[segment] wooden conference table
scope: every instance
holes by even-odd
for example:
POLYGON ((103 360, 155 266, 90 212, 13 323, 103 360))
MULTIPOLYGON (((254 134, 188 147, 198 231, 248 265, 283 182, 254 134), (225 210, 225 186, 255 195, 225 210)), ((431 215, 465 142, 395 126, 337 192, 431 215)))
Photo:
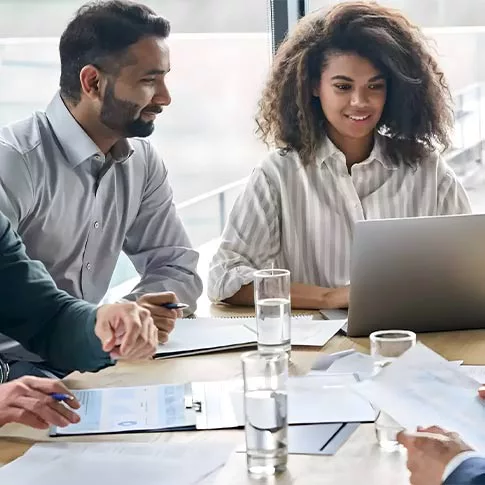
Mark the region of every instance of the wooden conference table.
MULTIPOLYGON (((401 452, 388 453, 380 450, 376 443, 372 423, 360 426, 334 456, 327 457, 302 455, 290 455, 287 471, 274 479, 258 480, 249 477, 246 472, 244 453, 233 453, 225 467, 216 480, 217 485, 238 485, 270 483, 301 485, 351 484, 360 483, 378 485, 395 485, 408 484, 408 473, 405 466, 406 456, 401 452)), ((240 350, 213 354, 178 358, 140 363, 119 363, 115 366, 94 374, 73 373, 64 380, 72 389, 83 388, 124 386, 187 382, 201 380, 220 380, 241 376, 240 350)), ((419 340, 449 360, 464 360, 464 364, 485 364, 485 330, 422 334, 418 336, 419 340)), ((234 443, 235 447, 244 441, 244 432, 239 430, 126 434, 64 438, 70 441, 99 441, 167 442, 218 441, 234 443)), ((7 425, 0 429, 0 466, 19 457, 35 442, 50 441, 46 431, 35 430, 19 425, 7 425)), ((310 369, 319 352, 330 353, 351 348, 368 353, 368 338, 349 338, 341 335, 337 335, 319 351, 299 349, 293 350, 290 366, 290 375, 303 375, 310 369)), ((202 304, 197 312, 199 316, 236 316, 251 315, 250 309, 202 304)), ((65 439, 55 437, 56 441, 65 439)))

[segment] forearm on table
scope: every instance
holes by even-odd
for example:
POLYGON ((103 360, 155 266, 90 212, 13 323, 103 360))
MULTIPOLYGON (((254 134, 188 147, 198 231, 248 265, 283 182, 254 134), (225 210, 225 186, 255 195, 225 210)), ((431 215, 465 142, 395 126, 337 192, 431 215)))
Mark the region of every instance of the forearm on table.
MULTIPOLYGON (((321 309, 346 308, 349 304, 342 288, 325 288, 313 285, 298 283, 291 283, 291 294, 292 308, 303 309, 321 309)), ((254 305, 254 289, 252 283, 240 288, 235 294, 230 297, 225 299, 224 302, 234 305, 249 306, 254 305)))
POLYGON ((300 283, 291 283, 291 292, 292 308, 303 309, 325 309, 348 308, 348 300, 346 288, 329 288, 300 283))

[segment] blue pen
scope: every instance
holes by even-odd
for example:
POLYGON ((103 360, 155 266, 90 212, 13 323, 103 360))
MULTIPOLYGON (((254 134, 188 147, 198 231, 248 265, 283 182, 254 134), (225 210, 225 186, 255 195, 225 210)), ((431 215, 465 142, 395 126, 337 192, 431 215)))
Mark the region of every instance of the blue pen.
POLYGON ((159 306, 161 306, 168 309, 184 309, 189 308, 189 305, 184 303, 164 303, 159 306))
POLYGON ((60 402, 63 401, 67 401, 75 399, 71 396, 66 394, 56 393, 51 393, 50 396, 55 400, 60 402))

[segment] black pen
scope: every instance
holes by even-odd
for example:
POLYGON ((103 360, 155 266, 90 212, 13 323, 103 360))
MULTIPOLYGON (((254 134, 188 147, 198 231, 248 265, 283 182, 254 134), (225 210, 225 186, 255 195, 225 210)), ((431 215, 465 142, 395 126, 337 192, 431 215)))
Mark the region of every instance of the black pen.
POLYGON ((184 309, 189 308, 189 305, 184 303, 163 303, 159 305, 161 306, 168 309, 184 309))

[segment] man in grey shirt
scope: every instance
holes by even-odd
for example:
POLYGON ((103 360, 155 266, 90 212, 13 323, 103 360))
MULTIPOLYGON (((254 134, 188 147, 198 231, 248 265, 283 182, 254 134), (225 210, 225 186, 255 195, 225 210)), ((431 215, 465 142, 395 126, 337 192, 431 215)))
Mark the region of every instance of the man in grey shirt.
POLYGON ((97 304, 105 295, 121 249, 127 254, 141 276, 141 281, 126 298, 134 300, 150 311, 162 340, 166 341, 180 310, 169 310, 161 305, 179 300, 189 304, 192 312, 203 288, 196 271, 198 255, 192 248, 175 208, 165 166, 150 143, 142 138, 152 133, 156 116, 172 101, 164 80, 170 68, 169 51, 165 41, 170 29, 168 21, 143 5, 121 1, 92 2, 80 8, 62 35, 60 42, 61 73, 60 89, 44 112, 36 112, 29 118, 0 129, 0 211, 6 215, 25 243, 29 256, 44 263, 59 287, 72 295, 97 304))

